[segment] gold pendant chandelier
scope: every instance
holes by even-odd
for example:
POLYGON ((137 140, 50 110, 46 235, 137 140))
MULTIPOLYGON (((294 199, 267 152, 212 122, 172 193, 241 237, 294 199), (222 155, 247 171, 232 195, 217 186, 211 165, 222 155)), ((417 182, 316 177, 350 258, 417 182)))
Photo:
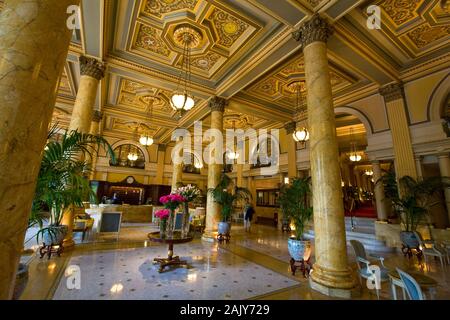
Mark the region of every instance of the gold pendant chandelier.
POLYGON ((170 99, 170 104, 175 111, 187 111, 192 109, 195 105, 195 101, 193 96, 190 91, 191 83, 191 49, 197 47, 200 43, 202 39, 201 33, 189 25, 181 25, 174 30, 174 42, 183 48, 182 57, 181 68, 176 91, 174 91, 170 99))
MULTIPOLYGON (((295 86, 296 94, 296 113, 300 113, 306 111, 306 105, 304 97, 304 92, 306 91, 306 87, 302 90, 302 81, 298 81, 291 84, 291 86, 295 86)), ((302 128, 298 129, 296 128, 293 133, 293 138, 296 142, 300 142, 304 144, 309 140, 309 133, 306 127, 304 125, 302 128)))

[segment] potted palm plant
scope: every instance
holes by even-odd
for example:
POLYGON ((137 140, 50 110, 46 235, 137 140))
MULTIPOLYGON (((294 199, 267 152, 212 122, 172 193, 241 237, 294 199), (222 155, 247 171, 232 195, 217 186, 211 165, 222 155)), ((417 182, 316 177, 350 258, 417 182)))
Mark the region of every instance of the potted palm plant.
POLYGON ((421 180, 417 180, 409 176, 404 176, 397 181, 394 173, 391 169, 383 175, 376 183, 382 183, 385 189, 385 197, 391 200, 393 205, 393 209, 401 219, 401 223, 404 229, 400 232, 400 237, 404 247, 411 248, 417 248, 419 243, 414 234, 420 224, 427 222, 429 210, 440 202, 435 200, 435 196, 445 188, 450 186, 449 177, 428 177, 421 180))
POLYGON ((284 185, 281 188, 278 202, 284 217, 294 225, 294 235, 288 239, 288 249, 292 259, 296 261, 308 261, 311 254, 311 244, 309 240, 305 240, 303 236, 306 225, 312 217, 313 209, 310 204, 311 186, 311 180, 309 176, 308 178, 299 178, 293 179, 292 183, 284 185))
POLYGON ((231 227, 230 219, 235 205, 240 201, 248 201, 252 199, 250 191, 246 188, 238 187, 234 185, 232 179, 228 176, 226 174, 222 174, 221 179, 216 187, 207 191, 211 193, 213 200, 221 206, 221 222, 218 223, 218 230, 219 234, 229 234, 231 227))
POLYGON ((49 209, 48 225, 43 228, 42 221, 38 222, 41 228, 37 234, 37 242, 41 235, 45 244, 60 244, 68 231, 67 226, 61 224, 65 210, 70 210, 74 206, 83 207, 83 201, 95 199, 95 195, 90 186, 87 177, 91 169, 90 164, 86 159, 92 159, 92 154, 98 151, 100 146, 105 148, 114 163, 116 162, 114 153, 108 142, 101 136, 82 133, 77 131, 65 132, 59 141, 53 139, 58 129, 55 125, 50 131, 48 135, 48 142, 45 148, 37 181, 31 216, 37 217, 44 209, 49 209))

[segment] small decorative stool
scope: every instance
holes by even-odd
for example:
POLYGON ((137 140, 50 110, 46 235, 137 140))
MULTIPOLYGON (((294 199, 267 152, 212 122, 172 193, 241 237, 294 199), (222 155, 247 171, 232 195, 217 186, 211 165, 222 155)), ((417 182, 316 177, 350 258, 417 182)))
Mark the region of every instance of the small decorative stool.
POLYGON ((217 239, 219 243, 223 243, 225 240, 225 243, 229 243, 231 236, 229 233, 225 234, 220 233, 217 235, 217 239))
POLYGON ((39 250, 41 260, 46 254, 49 260, 50 259, 53 252, 54 253, 55 253, 60 257, 63 250, 63 247, 62 242, 58 244, 53 244, 53 243, 49 245, 44 243, 43 244, 39 250))
POLYGON ((303 260, 298 261, 291 258, 290 263, 291 271, 293 276, 295 276, 295 273, 297 269, 301 269, 299 270, 302 271, 303 276, 306 278, 308 277, 312 267, 310 263, 309 258, 307 261, 303 260))

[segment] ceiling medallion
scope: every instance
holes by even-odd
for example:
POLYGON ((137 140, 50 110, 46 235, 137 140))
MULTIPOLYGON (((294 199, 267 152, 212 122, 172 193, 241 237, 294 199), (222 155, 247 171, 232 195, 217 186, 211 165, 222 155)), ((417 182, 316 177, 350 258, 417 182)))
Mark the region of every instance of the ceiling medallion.
POLYGON ((188 24, 183 24, 176 27, 174 31, 174 40, 175 44, 181 48, 184 48, 185 44, 187 43, 188 48, 193 49, 198 47, 203 39, 203 36, 200 30, 188 24))

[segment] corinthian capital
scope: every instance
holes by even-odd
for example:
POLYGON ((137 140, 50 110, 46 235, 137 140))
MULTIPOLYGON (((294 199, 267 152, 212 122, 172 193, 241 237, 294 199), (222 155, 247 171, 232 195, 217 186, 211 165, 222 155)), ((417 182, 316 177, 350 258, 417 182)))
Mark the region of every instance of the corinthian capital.
POLYGON ((292 35, 295 40, 300 42, 303 49, 304 48, 311 43, 319 41, 327 43, 328 38, 334 33, 334 28, 324 19, 318 14, 314 14, 312 18, 303 24, 298 30, 293 32, 292 35))
POLYGON ((296 122, 292 121, 293 122, 286 123, 284 127, 285 129, 287 134, 291 134, 295 131, 296 127, 296 122))
POLYGON ((82 75, 86 75, 94 78, 98 80, 101 80, 104 76, 105 71, 106 67, 104 63, 96 59, 84 56, 80 56, 79 60, 80 62, 80 74, 82 75))
POLYGON ((396 83, 392 83, 380 88, 379 90, 380 94, 384 97, 386 102, 388 102, 396 100, 403 98, 403 84, 400 82, 396 83))
POLYGON ((211 111, 215 111, 224 112, 227 102, 225 99, 215 96, 209 101, 209 106, 211 110, 211 111))

